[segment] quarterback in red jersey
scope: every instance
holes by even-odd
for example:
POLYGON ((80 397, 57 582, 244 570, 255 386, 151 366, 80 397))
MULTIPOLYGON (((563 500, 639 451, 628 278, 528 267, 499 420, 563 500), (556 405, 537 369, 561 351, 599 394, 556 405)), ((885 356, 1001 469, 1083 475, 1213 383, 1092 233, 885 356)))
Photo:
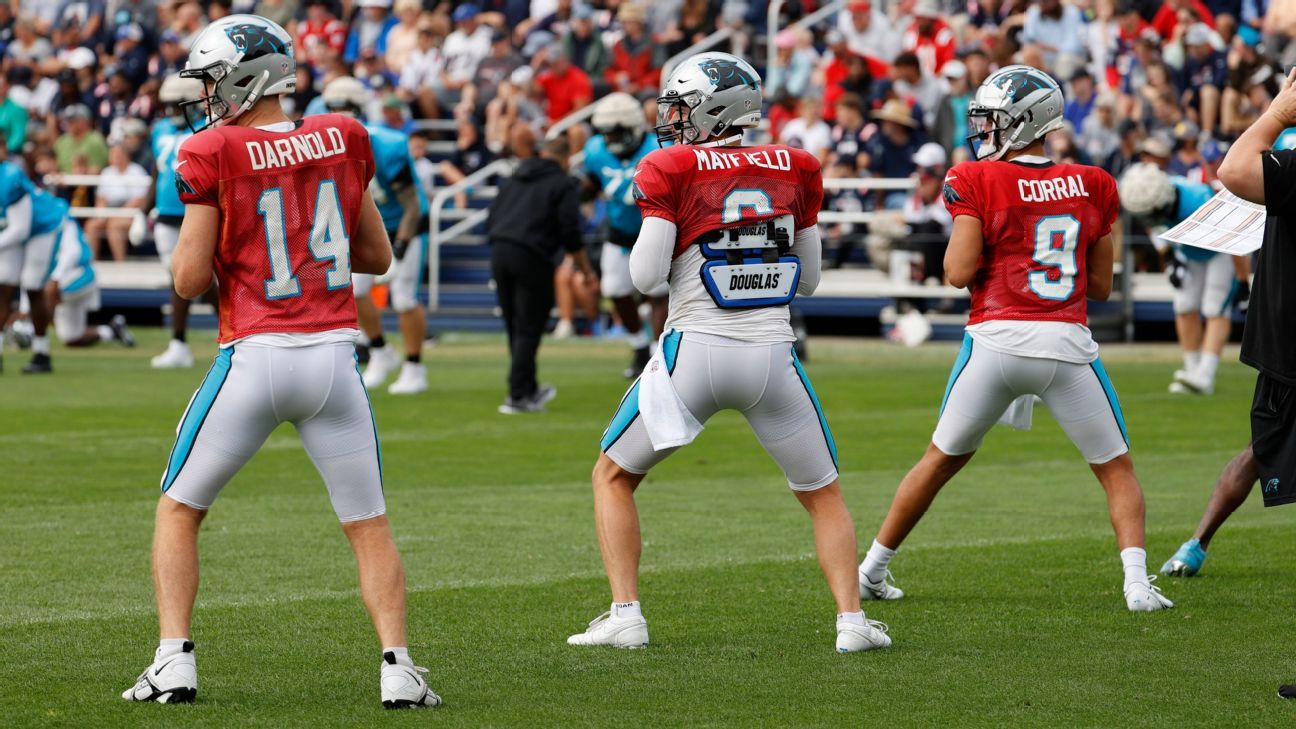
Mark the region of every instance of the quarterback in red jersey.
POLYGON ((971 289, 972 306, 964 342, 947 385, 938 423, 927 453, 902 481, 885 521, 860 568, 860 584, 865 595, 888 600, 903 595, 887 581, 889 560, 943 487, 970 460, 990 429, 1003 417, 1018 427, 1028 427, 1035 398, 1041 399, 1088 462, 1104 489, 1123 565, 1125 602, 1130 611, 1154 611, 1174 606, 1150 581, 1146 567, 1143 495, 1132 466, 1121 407, 1087 326, 1087 298, 1104 301, 1111 293, 1114 255, 1111 228, 1120 210, 1115 181, 1102 169, 1081 165, 1052 163, 1044 157, 1044 136, 1062 125, 1063 95, 1056 82, 1045 73, 1027 66, 1008 66, 987 78, 968 107, 975 160, 955 166, 946 177, 943 197, 956 222, 944 263, 950 284, 971 289))
POLYGON ((281 423, 293 423, 328 490, 332 504, 357 558, 361 592, 383 647, 380 682, 382 701, 389 708, 440 704, 408 656, 405 628, 405 591, 402 564, 387 522, 376 426, 355 359, 356 313, 350 274, 386 272, 393 256, 381 217, 367 189, 375 168, 366 130, 349 116, 324 115, 293 123, 284 113, 278 96, 295 90, 295 70, 291 39, 279 25, 258 16, 232 15, 211 24, 194 40, 184 75, 203 81, 204 97, 186 105, 194 135, 182 143, 176 165, 176 188, 186 208, 172 262, 175 289, 184 298, 197 298, 217 280, 221 300, 218 356, 182 417, 164 476, 156 517, 153 561, 161 640, 153 663, 122 696, 129 701, 193 702, 198 684, 190 621, 198 585, 197 528, 219 493, 281 423))
POLYGON ((644 222, 630 255, 630 275, 637 289, 650 293, 669 282, 669 314, 658 351, 623 399, 604 434, 593 478, 597 530, 613 598, 612 608, 567 643, 635 648, 648 645, 648 629, 638 598, 640 534, 633 494, 649 470, 695 437, 710 416, 723 409, 740 410, 812 518, 821 565, 838 608, 836 650, 854 652, 889 646, 885 625, 864 618, 855 571, 856 545, 853 523, 839 486, 836 446, 812 386, 795 353, 788 305, 796 295, 813 293, 820 278, 821 245, 816 226, 824 192, 818 161, 805 151, 781 146, 742 147, 743 130, 760 123, 761 79, 747 62, 726 53, 703 53, 683 61, 670 76, 659 99, 658 139, 675 145, 651 153, 641 161, 634 177, 634 190, 644 222))

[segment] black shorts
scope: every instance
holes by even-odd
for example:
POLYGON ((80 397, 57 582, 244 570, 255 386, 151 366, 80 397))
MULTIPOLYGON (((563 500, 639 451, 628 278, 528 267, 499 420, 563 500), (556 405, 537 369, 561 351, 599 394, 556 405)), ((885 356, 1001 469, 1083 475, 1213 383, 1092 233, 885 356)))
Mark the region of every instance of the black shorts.
POLYGON ((1296 388, 1261 373, 1258 377, 1251 411, 1252 447, 1265 507, 1278 506, 1296 501, 1296 388))

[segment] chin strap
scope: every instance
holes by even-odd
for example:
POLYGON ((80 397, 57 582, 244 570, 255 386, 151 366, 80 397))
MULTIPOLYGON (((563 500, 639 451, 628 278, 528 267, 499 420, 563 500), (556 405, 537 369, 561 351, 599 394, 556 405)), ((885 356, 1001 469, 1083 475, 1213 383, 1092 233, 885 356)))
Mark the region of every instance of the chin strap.
POLYGON ((727 138, 709 141, 698 145, 695 145, 706 148, 713 147, 727 146, 734 142, 740 142, 744 139, 741 132, 738 134, 727 138))

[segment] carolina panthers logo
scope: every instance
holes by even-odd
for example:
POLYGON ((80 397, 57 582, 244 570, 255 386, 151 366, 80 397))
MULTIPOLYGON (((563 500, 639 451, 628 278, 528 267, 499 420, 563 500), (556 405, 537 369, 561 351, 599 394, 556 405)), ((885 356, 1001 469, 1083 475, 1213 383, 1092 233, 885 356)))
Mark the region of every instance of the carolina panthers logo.
POLYGON ((1045 81, 1034 74, 1022 72, 1014 74, 1005 78, 999 85, 1008 99, 1015 102, 1023 99, 1033 91, 1050 88, 1045 81))
POLYGON ((943 195, 946 203, 952 204, 963 201, 961 197, 950 183, 946 182, 943 186, 943 195))
POLYGON ((701 62, 699 66, 716 86, 717 91, 745 85, 755 90, 759 90, 759 80, 735 62, 721 59, 714 59, 701 62))
POLYGON ((1268 480, 1264 487, 1264 494, 1275 494, 1279 492, 1281 485, 1280 480, 1276 478, 1268 480))
POLYGON ((265 26, 249 23, 232 26, 226 30, 227 35, 237 49, 243 56, 243 60, 251 60, 264 56, 274 54, 292 55, 290 45, 268 31, 265 26))

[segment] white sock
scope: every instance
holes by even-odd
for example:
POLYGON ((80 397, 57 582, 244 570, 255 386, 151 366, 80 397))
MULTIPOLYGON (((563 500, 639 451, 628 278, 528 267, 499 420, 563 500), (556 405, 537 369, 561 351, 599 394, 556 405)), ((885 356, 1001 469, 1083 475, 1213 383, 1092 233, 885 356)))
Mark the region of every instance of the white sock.
POLYGON ((611 608, 612 617, 617 618, 643 617, 641 607, 639 600, 625 603, 612 603, 611 608))
POLYGON ((161 639, 158 647, 155 653, 155 662, 165 657, 181 652, 184 644, 190 639, 187 638, 176 638, 172 639, 161 639))
POLYGON ((1148 578, 1146 560, 1146 551, 1142 548, 1130 547, 1121 551, 1120 555, 1124 569, 1124 584, 1126 589, 1135 584, 1148 584, 1148 578))
POLYGON ((115 335, 111 327, 104 325, 100 325, 96 327, 96 331, 100 339, 101 340, 110 342, 115 340, 115 335))
POLYGON ((400 647, 384 647, 383 650, 384 655, 388 652, 394 653, 397 663, 412 665, 412 661, 409 656, 407 647, 402 646, 400 647))
POLYGON ((883 581, 889 562, 896 554, 896 550, 890 549, 874 540, 864 560, 859 569, 860 574, 869 582, 874 584, 883 581))
POLYGON ((837 622, 847 622, 855 625, 862 626, 866 625, 865 619, 865 615, 863 611, 856 611, 858 612, 844 613, 839 613, 837 616, 837 622))
POLYGON ((48 336, 37 336, 32 338, 32 349, 35 354, 43 354, 48 355, 50 351, 49 346, 48 336))
POLYGON ((1196 370, 1201 359, 1202 352, 1198 351, 1183 351, 1184 370, 1187 372, 1192 372, 1196 370))
POLYGON ((1220 362, 1220 357, 1212 353, 1202 352, 1199 358, 1197 373, 1204 377, 1208 382, 1213 382, 1220 362))

